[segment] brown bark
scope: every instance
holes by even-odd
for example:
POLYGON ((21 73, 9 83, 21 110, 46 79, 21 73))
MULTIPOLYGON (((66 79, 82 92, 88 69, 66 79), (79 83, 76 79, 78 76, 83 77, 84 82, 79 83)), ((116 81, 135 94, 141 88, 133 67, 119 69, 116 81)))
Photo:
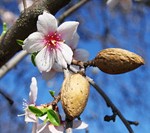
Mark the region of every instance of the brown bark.
POLYGON ((30 34, 35 31, 36 31, 36 22, 38 18, 39 15, 43 13, 44 10, 46 10, 50 12, 51 14, 55 15, 55 13, 70 2, 72 0, 35 0, 33 4, 33 5, 28 8, 23 12, 21 14, 17 20, 14 24, 6 33, 2 38, 1 36, 0 43, 0 67, 3 65, 13 56, 19 51, 22 49, 21 46, 18 45, 16 41, 18 39, 23 40, 30 34))

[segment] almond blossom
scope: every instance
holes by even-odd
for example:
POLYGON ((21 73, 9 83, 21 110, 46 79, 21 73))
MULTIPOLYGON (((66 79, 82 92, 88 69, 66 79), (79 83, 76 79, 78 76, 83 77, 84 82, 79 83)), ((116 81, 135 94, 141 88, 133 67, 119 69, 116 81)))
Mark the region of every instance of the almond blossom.
POLYGON ((23 49, 27 51, 29 53, 33 53, 38 52, 37 56, 36 54, 35 61, 36 65, 40 72, 49 72, 55 64, 59 65, 62 69, 66 69, 67 67, 67 65, 71 64, 72 59, 73 55, 73 51, 71 49, 67 44, 75 40, 73 40, 77 30, 79 23, 74 21, 65 22, 58 27, 58 23, 55 17, 49 13, 48 13, 44 11, 42 15, 39 15, 37 23, 37 31, 29 35, 24 41, 23 49))
MULTIPOLYGON (((79 48, 77 48, 78 43, 79 39, 79 35, 76 33, 75 35, 74 33, 73 39, 68 42, 68 46, 72 49, 73 53, 73 59, 79 60, 84 62, 88 60, 89 56, 89 52, 87 50, 79 48)), ((57 72, 63 72, 63 69, 59 65, 55 63, 51 70, 52 71, 46 72, 43 71, 42 74, 43 78, 47 80, 51 79, 52 78, 56 75, 57 72)), ((73 67, 79 68, 78 67, 73 65, 73 67)))
POLYGON ((37 97, 37 91, 38 91, 36 78, 34 77, 32 77, 30 88, 29 97, 29 102, 28 102, 25 100, 24 99, 23 106, 24 106, 25 114, 21 115, 17 115, 20 116, 26 115, 25 116, 25 122, 28 122, 26 123, 31 122, 35 122, 36 124, 37 120, 37 116, 36 118, 35 114, 32 113, 28 108, 28 107, 32 105, 35 106, 35 104, 37 97))

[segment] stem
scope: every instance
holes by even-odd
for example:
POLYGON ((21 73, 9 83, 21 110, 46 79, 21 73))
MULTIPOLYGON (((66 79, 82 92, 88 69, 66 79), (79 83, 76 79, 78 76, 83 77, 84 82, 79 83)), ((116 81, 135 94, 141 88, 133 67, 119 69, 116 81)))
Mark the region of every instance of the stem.
MULTIPOLYGON (((111 107, 112 111, 114 114, 119 116, 119 117, 126 127, 128 129, 129 133, 134 133, 134 132, 131 127, 130 124, 131 123, 127 120, 125 118, 119 110, 113 103, 110 99, 105 93, 93 80, 94 79, 89 78, 91 77, 86 76, 86 77, 89 82, 96 90, 103 98, 108 106, 111 107)), ((69 68, 72 72, 77 73, 77 70, 72 67, 69 68)))

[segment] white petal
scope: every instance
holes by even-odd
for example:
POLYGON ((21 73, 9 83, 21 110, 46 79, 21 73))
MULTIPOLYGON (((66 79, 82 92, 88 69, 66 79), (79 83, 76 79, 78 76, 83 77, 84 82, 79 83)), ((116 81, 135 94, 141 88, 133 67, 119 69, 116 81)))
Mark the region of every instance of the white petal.
POLYGON ((74 122, 73 120, 73 128, 76 129, 84 129, 88 127, 88 124, 85 123, 79 120, 75 120, 74 122))
POLYGON ((47 127, 49 127, 49 131, 53 133, 63 133, 64 129, 63 125, 59 126, 58 127, 51 124, 47 127))
POLYGON ((43 71, 47 72, 50 71, 54 63, 55 55, 53 52, 53 51, 48 50, 47 47, 45 47, 36 55, 35 60, 35 62, 40 72, 43 71))
POLYGON ((74 59, 79 60, 84 62, 88 60, 89 56, 89 52, 87 50, 83 49, 76 49, 74 52, 74 57, 73 55, 74 59))
POLYGON ((26 109, 25 110, 25 122, 28 122, 26 123, 31 122, 37 122, 37 116, 36 118, 35 114, 33 114, 28 108, 26 109))
POLYGON ((60 48, 61 51, 63 56, 67 63, 67 64, 71 64, 72 60, 73 52, 69 46, 63 43, 61 43, 60 48))
POLYGON ((42 76, 45 80, 49 80, 53 78, 56 74, 56 71, 52 69, 48 72, 44 72, 43 70, 42 75, 42 76))
POLYGON ((55 17, 51 14, 44 11, 45 12, 41 15, 39 15, 37 23, 37 27, 38 31, 44 33, 42 34, 46 35, 50 33, 54 33, 57 29, 58 23, 55 17))
POLYGON ((56 63, 62 67, 63 68, 67 68, 67 64, 66 60, 65 60, 63 55, 61 51, 62 50, 57 49, 56 52, 56 63))
POLYGON ((108 0, 107 2, 107 6, 111 9, 112 9, 118 4, 120 0, 108 0))
POLYGON ((56 72, 63 72, 62 66, 61 66, 56 63, 54 63, 53 68, 56 72))
POLYGON ((29 53, 31 53, 39 51, 44 47, 44 42, 43 41, 44 37, 42 33, 38 32, 35 32, 31 34, 24 40, 23 44, 24 42, 23 49, 24 50, 25 50, 29 53))
POLYGON ((57 30, 60 35, 61 35, 62 39, 66 41, 67 42, 69 41, 67 40, 72 40, 75 33, 76 33, 78 25, 79 25, 79 23, 74 21, 69 21, 71 22, 67 21, 69 22, 65 22, 59 26, 57 30))
POLYGON ((68 39, 67 41, 64 42, 73 50, 77 47, 79 39, 79 35, 76 33, 74 34, 72 39, 68 39))
POLYGON ((32 81, 31 82, 29 96, 30 104, 35 104, 35 103, 37 99, 37 95, 38 91, 37 82, 35 77, 32 77, 32 81))

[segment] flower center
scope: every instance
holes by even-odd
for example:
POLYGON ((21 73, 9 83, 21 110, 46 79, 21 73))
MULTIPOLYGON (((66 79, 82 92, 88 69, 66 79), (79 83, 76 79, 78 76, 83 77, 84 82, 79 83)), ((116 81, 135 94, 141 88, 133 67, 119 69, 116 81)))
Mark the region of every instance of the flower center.
POLYGON ((55 33, 49 34, 46 36, 45 37, 45 43, 46 45, 50 50, 55 49, 59 46, 60 43, 58 42, 63 42, 62 38, 61 40, 61 35, 56 32, 55 33))

